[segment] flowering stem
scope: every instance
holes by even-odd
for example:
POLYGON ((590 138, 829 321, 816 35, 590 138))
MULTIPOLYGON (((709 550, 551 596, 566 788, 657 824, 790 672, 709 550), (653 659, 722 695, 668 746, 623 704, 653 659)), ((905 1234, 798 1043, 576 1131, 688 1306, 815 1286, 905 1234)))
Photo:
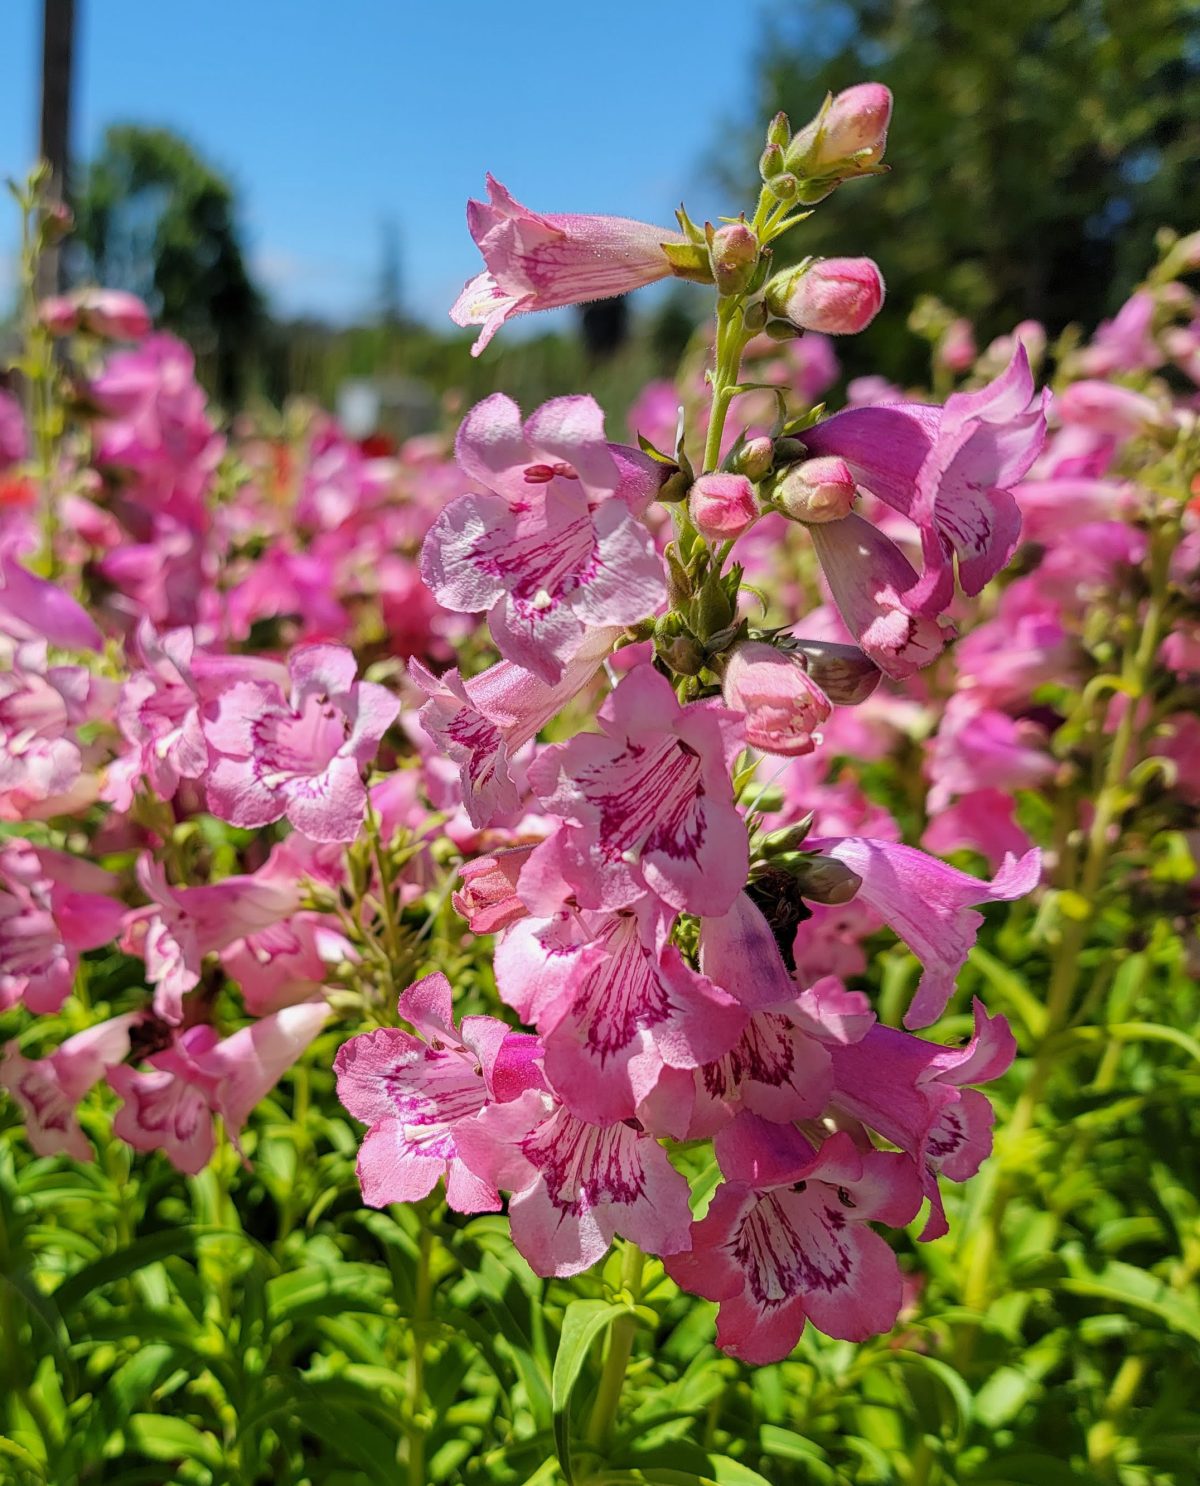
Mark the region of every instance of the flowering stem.
POLYGON ((379 876, 381 910, 384 922, 385 939, 394 970, 402 958, 400 928, 395 909, 394 881, 390 862, 382 840, 382 822, 368 793, 366 812, 366 824, 372 852, 379 876))
POLYGON ((713 395, 703 461, 703 472, 714 472, 719 465, 722 436, 730 404, 736 394, 742 354, 746 341, 741 295, 718 296, 715 359, 711 380, 713 395))
MULTIPOLYGON (((631 1314, 623 1314, 612 1323, 605 1362, 588 1430, 588 1443, 599 1453, 604 1454, 617 1414, 636 1327, 636 1318, 631 1314)), ((626 1240, 624 1247, 622 1266, 622 1286, 635 1300, 639 1297, 645 1260, 641 1251, 633 1242, 626 1240)))
POLYGON ((432 1261, 434 1238, 431 1214, 422 1210, 420 1214, 419 1240, 412 1325, 412 1338, 408 1372, 408 1402, 411 1430, 408 1436, 408 1480, 411 1486, 425 1486, 425 1436, 426 1426, 425 1395, 425 1352, 426 1334, 432 1310, 432 1261))

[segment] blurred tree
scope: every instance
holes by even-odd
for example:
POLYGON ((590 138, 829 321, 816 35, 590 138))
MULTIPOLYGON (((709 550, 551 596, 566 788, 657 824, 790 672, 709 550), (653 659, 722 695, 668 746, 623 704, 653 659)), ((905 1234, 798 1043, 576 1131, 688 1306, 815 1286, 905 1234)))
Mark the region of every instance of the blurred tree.
MULTIPOLYGON (((48 164, 51 172, 46 195, 48 203, 66 203, 70 194, 70 133, 75 23, 75 0, 44 0, 42 79, 39 138, 41 156, 48 164)), ((63 287, 62 256, 56 243, 45 248, 38 265, 38 290, 41 295, 51 294, 63 287)))
POLYGON ((754 73, 759 80, 752 158, 761 150, 761 123, 783 108, 797 129, 813 115, 825 94, 870 78, 890 85, 897 99, 887 156, 892 177, 841 188, 794 236, 794 253, 869 254, 879 261, 899 315, 884 316, 847 351, 847 358, 899 377, 919 375, 924 350, 902 332, 903 314, 923 292, 935 294, 975 321, 984 340, 1025 317, 1039 318, 1054 332, 1073 320, 1089 325, 1116 308, 1152 256, 1152 237, 1162 224, 1188 230, 1200 224, 1200 0, 1010 0, 1003 6, 960 0, 802 0, 772 7, 754 73))
POLYGON ((235 197, 231 185, 183 140, 168 130, 118 125, 106 131, 104 150, 86 171, 76 197, 78 235, 87 274, 106 286, 128 289, 146 299, 161 324, 185 338, 196 352, 199 370, 226 406, 237 405, 261 346, 266 317, 262 296, 251 280, 238 235, 235 197))

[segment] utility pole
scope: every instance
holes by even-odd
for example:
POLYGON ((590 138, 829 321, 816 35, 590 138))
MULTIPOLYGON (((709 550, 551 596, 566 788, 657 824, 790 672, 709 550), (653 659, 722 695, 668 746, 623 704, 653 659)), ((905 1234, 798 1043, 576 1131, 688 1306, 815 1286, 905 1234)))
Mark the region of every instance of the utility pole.
MULTIPOLYGON (((75 0, 43 0, 43 52, 40 133, 40 154, 50 167, 51 175, 46 194, 47 203, 67 203, 69 199, 71 101, 75 21, 75 0)), ((58 292, 63 286, 62 256, 58 245, 45 249, 39 265, 38 293, 43 296, 58 292)))

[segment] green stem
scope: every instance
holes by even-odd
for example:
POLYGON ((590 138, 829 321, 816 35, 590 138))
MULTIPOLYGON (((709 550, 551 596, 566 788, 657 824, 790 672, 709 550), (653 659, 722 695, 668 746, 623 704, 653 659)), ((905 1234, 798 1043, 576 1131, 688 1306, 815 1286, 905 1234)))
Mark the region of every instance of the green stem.
POLYGON ((421 1218, 412 1323, 412 1340, 408 1371, 408 1412, 412 1427, 408 1445, 408 1486, 426 1486, 425 1457, 425 1437, 428 1421, 425 1406, 425 1349, 428 1325, 432 1312, 433 1279, 432 1262, 434 1239, 431 1215, 423 1211, 421 1218))
POLYGON ((380 903, 384 921, 385 939, 394 967, 399 964, 402 954, 400 927, 395 908, 394 878, 391 869, 391 864, 383 844, 381 820, 368 794, 366 814, 366 822, 373 856, 380 879, 380 903))
POLYGON ((703 459, 703 472, 715 472, 720 462, 721 441, 730 404, 736 394, 743 350, 747 339, 744 328, 741 296, 719 296, 717 304, 717 328, 714 367, 712 375, 712 403, 703 459))
MULTIPOLYGON (((587 1435, 588 1442, 601 1456, 606 1451, 617 1415, 627 1367, 631 1354, 637 1321, 631 1313, 619 1317, 611 1327, 607 1353, 587 1435)), ((622 1286, 635 1300, 639 1298, 645 1259, 635 1244, 627 1240, 624 1249, 622 1267, 622 1286)))

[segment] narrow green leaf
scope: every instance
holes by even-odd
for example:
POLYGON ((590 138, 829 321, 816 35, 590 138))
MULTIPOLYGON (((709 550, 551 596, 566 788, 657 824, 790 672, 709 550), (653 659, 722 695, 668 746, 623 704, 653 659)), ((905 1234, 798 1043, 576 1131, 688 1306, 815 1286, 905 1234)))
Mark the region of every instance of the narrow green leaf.
POLYGON ((553 1368, 551 1391, 556 1447, 560 1463, 569 1484, 574 1480, 571 1464, 569 1408, 572 1394, 591 1344, 620 1317, 631 1313, 629 1306, 615 1305, 603 1300, 578 1300, 570 1303, 565 1312, 553 1368))

